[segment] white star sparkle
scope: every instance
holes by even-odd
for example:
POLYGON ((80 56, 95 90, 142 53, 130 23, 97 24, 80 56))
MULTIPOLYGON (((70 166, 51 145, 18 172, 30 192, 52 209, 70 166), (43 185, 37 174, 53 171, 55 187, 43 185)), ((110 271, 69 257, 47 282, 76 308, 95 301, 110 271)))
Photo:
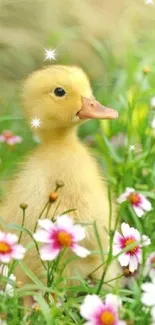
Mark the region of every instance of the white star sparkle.
POLYGON ((47 59, 52 60, 50 59, 55 60, 56 60, 55 55, 56 57, 56 52, 55 54, 56 49, 53 50, 49 49, 50 50, 45 49, 45 59, 43 60, 49 60, 47 59))
POLYGON ((154 4, 153 0, 146 0, 145 3, 145 5, 150 4, 154 5, 152 4, 154 4))
POLYGON ((130 145, 130 151, 133 150, 135 150, 135 145, 130 145))
POLYGON ((41 123, 40 119, 36 118, 32 119, 31 123, 32 127, 37 128, 38 126, 39 128, 41 123))

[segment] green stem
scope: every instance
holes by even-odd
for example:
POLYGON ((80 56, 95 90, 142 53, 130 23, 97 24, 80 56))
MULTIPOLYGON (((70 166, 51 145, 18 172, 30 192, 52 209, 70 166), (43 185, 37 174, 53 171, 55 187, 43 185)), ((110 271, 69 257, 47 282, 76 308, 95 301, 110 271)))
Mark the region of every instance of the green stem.
MULTIPOLYGON (((26 209, 23 208, 22 211, 23 211, 22 222, 21 226, 23 229, 25 221, 25 217, 26 213, 25 214, 26 209)), ((22 238, 23 231, 21 230, 18 241, 18 245, 21 241, 21 237, 22 238)))
POLYGON ((112 202, 111 198, 110 185, 108 189, 109 206, 109 227, 110 243, 110 247, 107 259, 104 270, 103 271, 102 276, 97 289, 96 293, 99 294, 103 284, 105 276, 111 262, 112 258, 113 241, 114 233, 111 229, 112 213, 112 202))
POLYGON ((48 200, 40 214, 35 225, 33 233, 34 232, 35 233, 37 227, 38 221, 42 216, 44 212, 50 203, 49 200, 48 200))

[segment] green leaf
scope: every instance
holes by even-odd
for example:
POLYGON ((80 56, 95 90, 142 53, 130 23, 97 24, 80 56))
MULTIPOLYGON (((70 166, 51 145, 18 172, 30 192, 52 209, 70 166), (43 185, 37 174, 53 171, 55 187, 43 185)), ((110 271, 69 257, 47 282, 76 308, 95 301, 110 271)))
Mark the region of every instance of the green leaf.
POLYGON ((46 288, 43 284, 35 275, 26 265, 24 262, 20 261, 19 260, 19 264, 23 270, 27 275, 34 283, 38 285, 38 289, 40 289, 46 291, 46 288))
POLYGON ((51 314, 51 311, 47 303, 43 297, 41 296, 43 295, 41 295, 37 293, 36 295, 35 293, 35 297, 41 309, 41 311, 43 314, 46 321, 47 325, 51 325, 54 324, 54 320, 51 314))

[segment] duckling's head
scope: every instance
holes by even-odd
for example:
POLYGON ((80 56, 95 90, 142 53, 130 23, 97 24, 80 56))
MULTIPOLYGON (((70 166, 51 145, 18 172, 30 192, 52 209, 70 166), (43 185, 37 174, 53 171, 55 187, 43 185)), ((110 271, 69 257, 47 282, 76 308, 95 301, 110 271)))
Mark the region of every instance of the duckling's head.
POLYGON ((112 119, 117 117, 118 115, 116 111, 105 107, 95 100, 93 96, 91 87, 88 78, 81 68, 73 66, 53 65, 33 73, 29 76, 24 85, 23 98, 26 115, 30 120, 36 118, 40 120, 40 126, 38 129, 39 133, 44 133, 48 136, 55 132, 60 134, 71 129, 85 120, 94 118, 101 119, 112 119))

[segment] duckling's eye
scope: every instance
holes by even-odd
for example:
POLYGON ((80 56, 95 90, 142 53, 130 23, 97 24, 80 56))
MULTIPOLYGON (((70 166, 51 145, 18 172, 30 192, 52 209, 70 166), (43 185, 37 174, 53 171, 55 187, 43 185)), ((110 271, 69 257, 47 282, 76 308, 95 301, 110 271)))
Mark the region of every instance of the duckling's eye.
POLYGON ((55 88, 54 93, 56 96, 61 97, 65 95, 66 93, 64 89, 60 87, 56 87, 58 88, 55 88))

